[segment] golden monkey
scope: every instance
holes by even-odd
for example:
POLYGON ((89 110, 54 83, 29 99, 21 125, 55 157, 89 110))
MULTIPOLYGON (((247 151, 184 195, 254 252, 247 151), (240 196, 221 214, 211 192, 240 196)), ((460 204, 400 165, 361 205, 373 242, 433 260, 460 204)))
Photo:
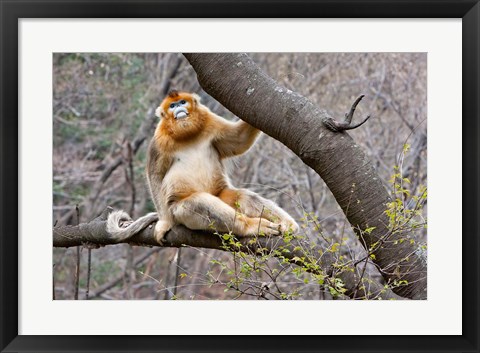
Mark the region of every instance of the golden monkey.
MULTIPOLYGON (((155 226, 155 237, 159 243, 166 233, 176 224, 181 224, 193 230, 215 230, 221 233, 230 232, 238 236, 247 236, 261 233, 267 235, 277 235, 284 231, 298 232, 298 226, 292 217, 272 201, 266 199, 247 189, 240 189, 233 187, 228 177, 225 166, 225 159, 245 153, 254 143, 261 131, 242 121, 230 122, 213 113, 201 103, 199 95, 183 92, 171 91, 156 110, 156 115, 161 118, 149 146, 146 172, 148 183, 152 198, 158 213, 158 221, 155 226)), ((125 240, 157 218, 157 213, 148 214, 123 229, 117 225, 122 221, 129 221, 128 215, 121 210, 110 215, 107 225, 110 234, 119 241, 125 240)))

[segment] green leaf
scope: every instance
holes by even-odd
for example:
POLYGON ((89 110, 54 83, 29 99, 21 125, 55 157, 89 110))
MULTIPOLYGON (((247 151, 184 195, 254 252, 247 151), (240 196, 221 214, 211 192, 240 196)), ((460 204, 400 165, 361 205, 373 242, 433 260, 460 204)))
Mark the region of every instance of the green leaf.
POLYGON ((341 245, 338 243, 334 243, 331 247, 330 251, 333 252, 334 252, 338 251, 338 247, 341 245))

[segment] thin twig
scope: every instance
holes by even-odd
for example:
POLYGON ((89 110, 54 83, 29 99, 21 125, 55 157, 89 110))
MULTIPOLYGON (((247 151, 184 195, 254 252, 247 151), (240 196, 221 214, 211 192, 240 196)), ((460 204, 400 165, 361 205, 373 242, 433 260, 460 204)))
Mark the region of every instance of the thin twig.
POLYGON ((178 248, 176 259, 176 272, 174 282, 173 295, 176 296, 177 292, 178 279, 179 275, 180 267, 181 256, 181 252, 182 248, 178 248))
POLYGON ((53 293, 53 300, 57 299, 55 297, 55 276, 54 272, 55 264, 53 264, 53 268, 52 271, 53 275, 52 277, 53 293))
MULTIPOLYGON (((120 282, 121 282, 123 278, 123 274, 121 274, 109 282, 104 284, 95 290, 93 292, 90 298, 94 298, 100 296, 105 292, 112 288, 120 282)), ((156 253, 162 249, 163 248, 154 248, 136 258, 134 262, 135 266, 136 267, 140 265, 153 254, 156 253)))
POLYGON ((89 290, 91 274, 91 248, 88 248, 88 252, 87 269, 87 275, 86 292, 85 299, 88 300, 89 300, 89 290))
MULTIPOLYGON (((80 265, 80 246, 76 246, 76 264, 75 277, 74 300, 78 300, 79 285, 80 265)), ((77 223, 77 227, 80 223, 80 211, 77 203, 76 207, 77 223)))

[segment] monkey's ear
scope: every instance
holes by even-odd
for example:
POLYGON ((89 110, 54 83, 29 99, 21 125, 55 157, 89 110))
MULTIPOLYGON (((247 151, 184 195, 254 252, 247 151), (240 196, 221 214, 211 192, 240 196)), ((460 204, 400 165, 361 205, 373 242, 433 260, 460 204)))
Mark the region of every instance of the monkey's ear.
POLYGON ((200 103, 201 99, 199 95, 194 93, 192 94, 193 100, 196 104, 200 103))
POLYGON ((160 106, 155 110, 155 115, 160 118, 163 118, 164 117, 164 113, 160 106))

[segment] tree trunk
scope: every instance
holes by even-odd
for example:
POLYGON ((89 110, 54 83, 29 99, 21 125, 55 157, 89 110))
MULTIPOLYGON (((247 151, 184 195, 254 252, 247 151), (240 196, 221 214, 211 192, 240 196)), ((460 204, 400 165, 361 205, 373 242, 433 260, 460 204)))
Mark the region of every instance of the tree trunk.
POLYGON ((405 242, 384 241, 389 231, 388 227, 389 221, 384 213, 387 203, 391 200, 376 171, 364 152, 346 132, 336 133, 325 128, 323 122, 330 117, 327 112, 318 108, 306 98, 278 84, 258 67, 246 54, 184 54, 197 73, 199 81, 203 89, 241 119, 256 127, 287 146, 309 166, 317 172, 332 192, 358 236, 360 230, 375 227, 370 234, 363 233, 361 243, 367 249, 380 240, 383 245, 375 251, 373 260, 388 283, 401 280, 409 284, 393 289, 397 294, 411 299, 427 299, 427 267, 426 262, 416 245, 405 242))

